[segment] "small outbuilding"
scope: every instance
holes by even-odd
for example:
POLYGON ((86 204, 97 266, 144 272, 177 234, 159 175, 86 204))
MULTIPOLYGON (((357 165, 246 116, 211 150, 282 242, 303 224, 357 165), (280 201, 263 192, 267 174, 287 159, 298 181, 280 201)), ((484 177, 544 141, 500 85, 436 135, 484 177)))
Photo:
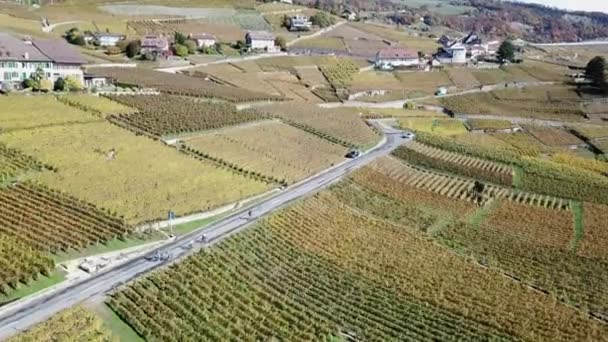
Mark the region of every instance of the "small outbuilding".
POLYGON ((190 34, 189 37, 192 40, 196 42, 198 47, 210 47, 214 46, 217 42, 217 41, 216 37, 210 34, 206 33, 200 33, 198 34, 190 34))

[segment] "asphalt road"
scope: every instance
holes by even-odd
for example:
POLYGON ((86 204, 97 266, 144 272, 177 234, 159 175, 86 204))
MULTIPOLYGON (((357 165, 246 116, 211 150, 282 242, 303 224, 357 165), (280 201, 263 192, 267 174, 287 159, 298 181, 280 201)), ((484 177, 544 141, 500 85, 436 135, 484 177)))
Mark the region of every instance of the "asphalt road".
MULTIPOLYGON (((412 140, 402 138, 402 132, 392 128, 382 121, 378 121, 374 124, 384 132, 385 138, 384 143, 357 158, 348 161, 289 187, 280 193, 257 205, 247 208, 224 219, 201 231, 195 231, 172 242, 158 249, 159 253, 169 253, 173 260, 183 257, 203 247, 200 241, 204 234, 208 245, 213 244, 245 228, 253 223, 258 219, 294 201, 317 191, 335 182, 348 173, 369 163, 378 157, 389 153, 399 145, 412 140), (248 217, 250 209, 253 217, 248 217)), ((24 305, 7 310, 0 315, 0 341, 48 318, 57 312, 70 307, 86 300, 102 298, 117 287, 143 274, 168 264, 168 263, 150 261, 142 256, 73 285, 33 300, 24 305)), ((156 253, 151 251, 147 256, 156 253)))

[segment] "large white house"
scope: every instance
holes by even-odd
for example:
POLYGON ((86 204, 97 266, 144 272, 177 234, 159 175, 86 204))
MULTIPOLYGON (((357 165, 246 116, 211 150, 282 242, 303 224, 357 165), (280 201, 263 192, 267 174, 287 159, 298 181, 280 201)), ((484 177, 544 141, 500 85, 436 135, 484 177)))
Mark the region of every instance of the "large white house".
POLYGON ((251 31, 246 34, 245 38, 248 49, 253 50, 264 50, 270 52, 275 52, 278 50, 275 44, 276 37, 272 34, 268 32, 262 31, 251 31))
POLYGON ((418 67, 420 64, 420 59, 417 52, 413 50, 405 48, 399 47, 387 47, 380 50, 376 55, 375 60, 375 64, 376 68, 383 69, 389 69, 411 67, 418 67))
POLYGON ((81 82, 83 82, 83 76, 82 65, 86 62, 75 49, 62 40, 38 40, 20 39, 5 33, 0 33, 0 83, 14 84, 19 83, 31 77, 39 68, 43 70, 46 78, 55 81, 59 78, 64 78, 69 76, 73 76, 81 82))

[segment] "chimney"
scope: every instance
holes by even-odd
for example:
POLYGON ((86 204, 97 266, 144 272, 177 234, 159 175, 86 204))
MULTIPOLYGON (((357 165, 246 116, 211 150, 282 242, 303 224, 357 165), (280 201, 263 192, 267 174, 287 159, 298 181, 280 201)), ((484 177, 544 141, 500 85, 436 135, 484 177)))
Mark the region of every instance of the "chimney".
POLYGON ((25 52, 23 56, 25 60, 29 60, 29 52, 25 52))

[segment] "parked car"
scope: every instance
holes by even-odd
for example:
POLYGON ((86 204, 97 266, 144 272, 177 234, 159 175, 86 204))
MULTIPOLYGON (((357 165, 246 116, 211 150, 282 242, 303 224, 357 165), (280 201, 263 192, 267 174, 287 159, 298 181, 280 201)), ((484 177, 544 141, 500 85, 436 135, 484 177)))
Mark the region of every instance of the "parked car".
POLYGON ((361 154, 362 153, 358 150, 351 150, 344 156, 347 158, 353 159, 359 157, 361 154))

